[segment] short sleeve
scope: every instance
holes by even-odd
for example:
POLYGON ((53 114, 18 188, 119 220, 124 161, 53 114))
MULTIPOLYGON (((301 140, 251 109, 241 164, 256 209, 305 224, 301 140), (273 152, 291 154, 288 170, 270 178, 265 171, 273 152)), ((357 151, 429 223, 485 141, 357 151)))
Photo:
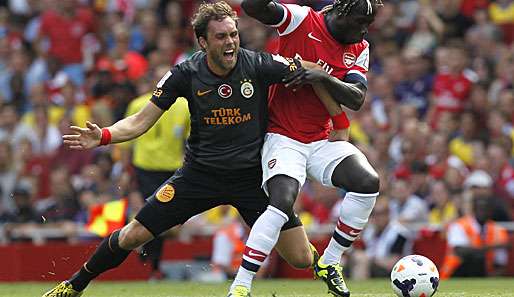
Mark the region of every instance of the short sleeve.
POLYGON ((187 97, 187 91, 186 89, 189 84, 186 74, 180 68, 176 66, 165 74, 157 84, 152 94, 152 98, 150 100, 160 108, 164 110, 168 110, 171 106, 176 101, 178 97, 187 97))
MULTIPOLYGON (((366 74, 369 68, 369 45, 366 41, 364 44, 364 49, 359 53, 358 57, 352 56, 355 58, 355 62, 346 75, 344 79, 345 82, 349 82, 353 83, 360 82, 367 87, 367 79, 366 74)), ((351 54, 347 57, 342 57, 345 59, 352 59, 351 54)))
POLYGON ((260 76, 268 82, 269 84, 280 83, 285 76, 291 73, 296 71, 302 67, 300 61, 296 59, 290 58, 286 58, 280 55, 265 53, 259 53, 258 56, 257 66, 257 70, 260 76))
POLYGON ((291 33, 297 29, 308 15, 311 8, 307 6, 301 6, 294 4, 279 4, 282 8, 284 12, 283 18, 278 24, 271 26, 276 28, 279 35, 282 36, 287 35, 291 33))

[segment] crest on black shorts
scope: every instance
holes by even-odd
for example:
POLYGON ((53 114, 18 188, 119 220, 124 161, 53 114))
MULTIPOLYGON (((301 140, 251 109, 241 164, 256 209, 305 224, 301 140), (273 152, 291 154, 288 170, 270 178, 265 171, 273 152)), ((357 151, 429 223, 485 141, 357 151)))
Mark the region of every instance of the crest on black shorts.
POLYGON ((167 184, 165 185, 159 189, 155 196, 157 200, 164 203, 167 202, 171 201, 174 197, 175 193, 175 189, 174 188, 171 184, 167 184))

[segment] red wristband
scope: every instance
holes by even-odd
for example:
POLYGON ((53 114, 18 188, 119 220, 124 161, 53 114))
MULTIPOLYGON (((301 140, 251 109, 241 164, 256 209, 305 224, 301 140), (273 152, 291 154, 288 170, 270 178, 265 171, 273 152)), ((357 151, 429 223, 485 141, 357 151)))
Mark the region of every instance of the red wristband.
POLYGON ((331 117, 332 122, 333 126, 333 129, 336 130, 346 129, 350 126, 350 122, 345 112, 343 110, 343 112, 337 115, 331 117))
POLYGON ((108 128, 102 128, 102 132, 101 136, 100 145, 107 145, 111 143, 111 137, 112 137, 111 133, 108 128))

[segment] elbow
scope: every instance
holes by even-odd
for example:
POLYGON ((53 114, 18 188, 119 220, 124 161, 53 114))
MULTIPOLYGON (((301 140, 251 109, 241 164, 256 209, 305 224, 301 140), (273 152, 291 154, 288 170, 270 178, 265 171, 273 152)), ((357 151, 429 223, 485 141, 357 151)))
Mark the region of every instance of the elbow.
POLYGON ((352 110, 355 111, 359 111, 362 107, 364 104, 364 97, 362 97, 358 98, 353 105, 354 106, 348 107, 352 110))
POLYGON ((348 108, 353 111, 359 111, 363 105, 364 103, 364 96, 361 94, 355 94, 351 100, 344 100, 344 102, 340 102, 338 103, 342 104, 348 108))

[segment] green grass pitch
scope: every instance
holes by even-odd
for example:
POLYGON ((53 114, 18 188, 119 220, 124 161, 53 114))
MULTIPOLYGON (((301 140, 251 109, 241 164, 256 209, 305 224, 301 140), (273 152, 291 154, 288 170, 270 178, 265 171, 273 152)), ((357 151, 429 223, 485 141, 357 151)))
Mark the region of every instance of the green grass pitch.
MULTIPOLYGON (((229 283, 215 284, 206 284, 191 282, 164 282, 155 283, 141 282, 95 282, 84 292, 83 297, 177 297, 200 296, 214 296, 221 297, 226 296, 229 283)), ((442 282, 439 290, 435 297, 483 297, 487 296, 496 297, 514 297, 514 278, 497 278, 493 279, 460 279, 442 282)), ((253 297, 324 297, 333 296, 327 294, 323 282, 311 280, 258 280, 255 284, 252 293, 253 297)), ((349 280, 348 284, 352 292, 352 297, 394 297, 388 280, 383 279, 358 282, 349 280)), ((0 283, 0 297, 39 297, 55 283, 0 283)))

